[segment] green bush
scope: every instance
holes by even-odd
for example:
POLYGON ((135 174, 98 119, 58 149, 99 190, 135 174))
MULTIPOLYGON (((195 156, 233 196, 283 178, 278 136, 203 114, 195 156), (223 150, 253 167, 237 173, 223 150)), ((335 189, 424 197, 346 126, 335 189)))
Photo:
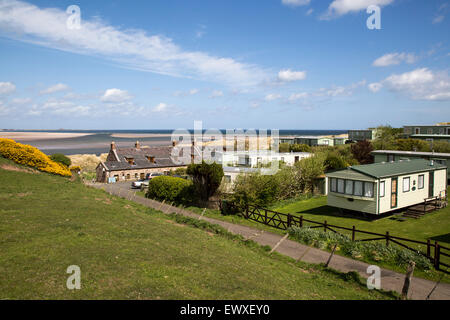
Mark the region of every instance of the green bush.
POLYGON ((385 262, 388 264, 406 267, 410 261, 415 261, 417 269, 424 270, 428 270, 432 268, 431 262, 425 257, 417 253, 410 250, 398 247, 393 245, 387 246, 379 242, 365 242, 353 241, 347 236, 331 232, 327 232, 307 227, 300 228, 295 226, 289 229, 289 234, 298 241, 322 249, 331 249, 337 243, 336 251, 340 251, 345 255, 357 259, 379 262, 385 262))
POLYGON ((65 154, 56 153, 52 155, 51 154, 50 159, 53 161, 62 164, 67 167, 69 167, 71 164, 71 159, 64 155, 65 154))
POLYGON ((164 200, 168 202, 174 202, 178 204, 184 204, 189 203, 193 201, 193 193, 192 182, 188 180, 180 178, 168 176, 159 176, 150 180, 146 197, 153 199, 160 200, 160 201, 164 200))

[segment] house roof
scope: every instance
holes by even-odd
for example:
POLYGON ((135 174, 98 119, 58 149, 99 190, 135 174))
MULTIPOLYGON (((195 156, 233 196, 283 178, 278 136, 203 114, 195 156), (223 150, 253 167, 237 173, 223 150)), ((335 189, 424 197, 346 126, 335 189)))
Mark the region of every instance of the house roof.
POLYGON ((172 147, 168 146, 161 147, 122 148, 113 150, 115 156, 118 161, 105 161, 103 164, 107 169, 112 171, 119 170, 142 169, 151 168, 172 167, 184 165, 175 163, 171 157, 172 147), (130 164, 127 159, 133 158, 134 164, 130 164), (154 157, 154 162, 151 162, 147 157, 154 157))
POLYGON ((366 175, 377 178, 381 178, 401 175, 419 172, 424 172, 439 169, 446 169, 447 166, 439 164, 434 161, 431 165, 431 161, 422 159, 415 159, 411 160, 402 160, 390 162, 384 162, 365 165, 360 165, 348 167, 350 169, 366 175))
POLYGON ((364 181, 369 181, 371 182, 376 180, 376 178, 369 176, 366 175, 350 169, 350 168, 342 170, 327 173, 326 176, 332 178, 338 178, 355 180, 364 181))
POLYGON ((414 156, 427 157, 435 157, 446 158, 450 158, 450 153, 445 153, 425 152, 406 151, 394 150, 376 150, 371 152, 373 153, 371 154, 383 154, 404 155, 414 156))

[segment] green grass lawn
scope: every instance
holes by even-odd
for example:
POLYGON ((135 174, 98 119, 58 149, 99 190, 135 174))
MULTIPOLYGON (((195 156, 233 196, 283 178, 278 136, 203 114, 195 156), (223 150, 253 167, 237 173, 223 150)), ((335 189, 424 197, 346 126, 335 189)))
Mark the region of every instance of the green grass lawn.
POLYGON ((450 244, 450 207, 427 214, 419 219, 409 218, 403 221, 398 220, 393 216, 386 216, 383 218, 372 220, 365 219, 350 215, 344 216, 340 216, 337 209, 327 206, 327 200, 326 196, 317 196, 309 199, 278 206, 274 207, 274 211, 300 216, 301 215, 306 219, 321 222, 327 221, 327 223, 350 228, 354 225, 357 229, 385 234, 388 230, 391 235, 423 241, 430 239, 434 241, 442 242, 443 245, 450 244))
POLYGON ((356 281, 345 281, 342 275, 322 268, 295 261, 277 254, 270 254, 261 247, 247 244, 239 239, 234 239, 179 223, 163 214, 126 200, 111 196, 101 190, 89 188, 76 181, 44 173, 17 171, 24 169, 0 157, 0 299, 344 299, 390 299, 391 295, 376 291, 370 291, 356 281), (66 270, 69 265, 78 265, 81 269, 81 290, 67 290, 66 285, 67 276, 66 270))

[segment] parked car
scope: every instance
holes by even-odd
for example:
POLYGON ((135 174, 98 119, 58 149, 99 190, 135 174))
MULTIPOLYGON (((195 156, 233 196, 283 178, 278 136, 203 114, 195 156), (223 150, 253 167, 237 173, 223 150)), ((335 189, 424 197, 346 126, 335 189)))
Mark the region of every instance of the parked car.
POLYGON ((142 187, 142 185, 144 185, 148 186, 148 181, 150 180, 144 179, 140 179, 140 180, 132 182, 131 185, 132 188, 134 189, 138 189, 142 187))
POLYGON ((160 173, 149 173, 147 174, 145 179, 147 180, 151 180, 153 178, 158 176, 162 176, 164 174, 160 173))

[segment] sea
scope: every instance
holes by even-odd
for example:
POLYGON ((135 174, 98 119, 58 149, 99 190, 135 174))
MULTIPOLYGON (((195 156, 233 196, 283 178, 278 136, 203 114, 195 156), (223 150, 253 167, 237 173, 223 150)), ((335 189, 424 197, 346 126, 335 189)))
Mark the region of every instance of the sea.
MULTIPOLYGON (((109 152, 111 142, 114 141, 118 147, 132 147, 138 139, 141 145, 158 146, 171 145, 171 135, 174 130, 168 129, 161 130, 2 130, 5 132, 50 132, 73 133, 81 133, 90 134, 84 136, 69 138, 47 139, 28 141, 21 141, 17 138, 17 142, 28 144, 38 148, 43 152, 49 155, 57 153, 61 153, 66 155, 81 154, 94 154, 98 155, 109 152), (131 135, 134 137, 118 137, 113 135, 131 135), (152 135, 145 137, 135 137, 140 135, 152 135)), ((279 130, 279 137, 294 136, 310 136, 333 135, 346 134, 349 130, 294 130, 279 130)), ((221 131, 225 136, 226 130, 222 129, 221 131)), ((270 138, 270 129, 266 133, 270 138)), ((192 134, 194 130, 189 130, 192 134)), ((260 131, 256 130, 257 134, 260 131)))

